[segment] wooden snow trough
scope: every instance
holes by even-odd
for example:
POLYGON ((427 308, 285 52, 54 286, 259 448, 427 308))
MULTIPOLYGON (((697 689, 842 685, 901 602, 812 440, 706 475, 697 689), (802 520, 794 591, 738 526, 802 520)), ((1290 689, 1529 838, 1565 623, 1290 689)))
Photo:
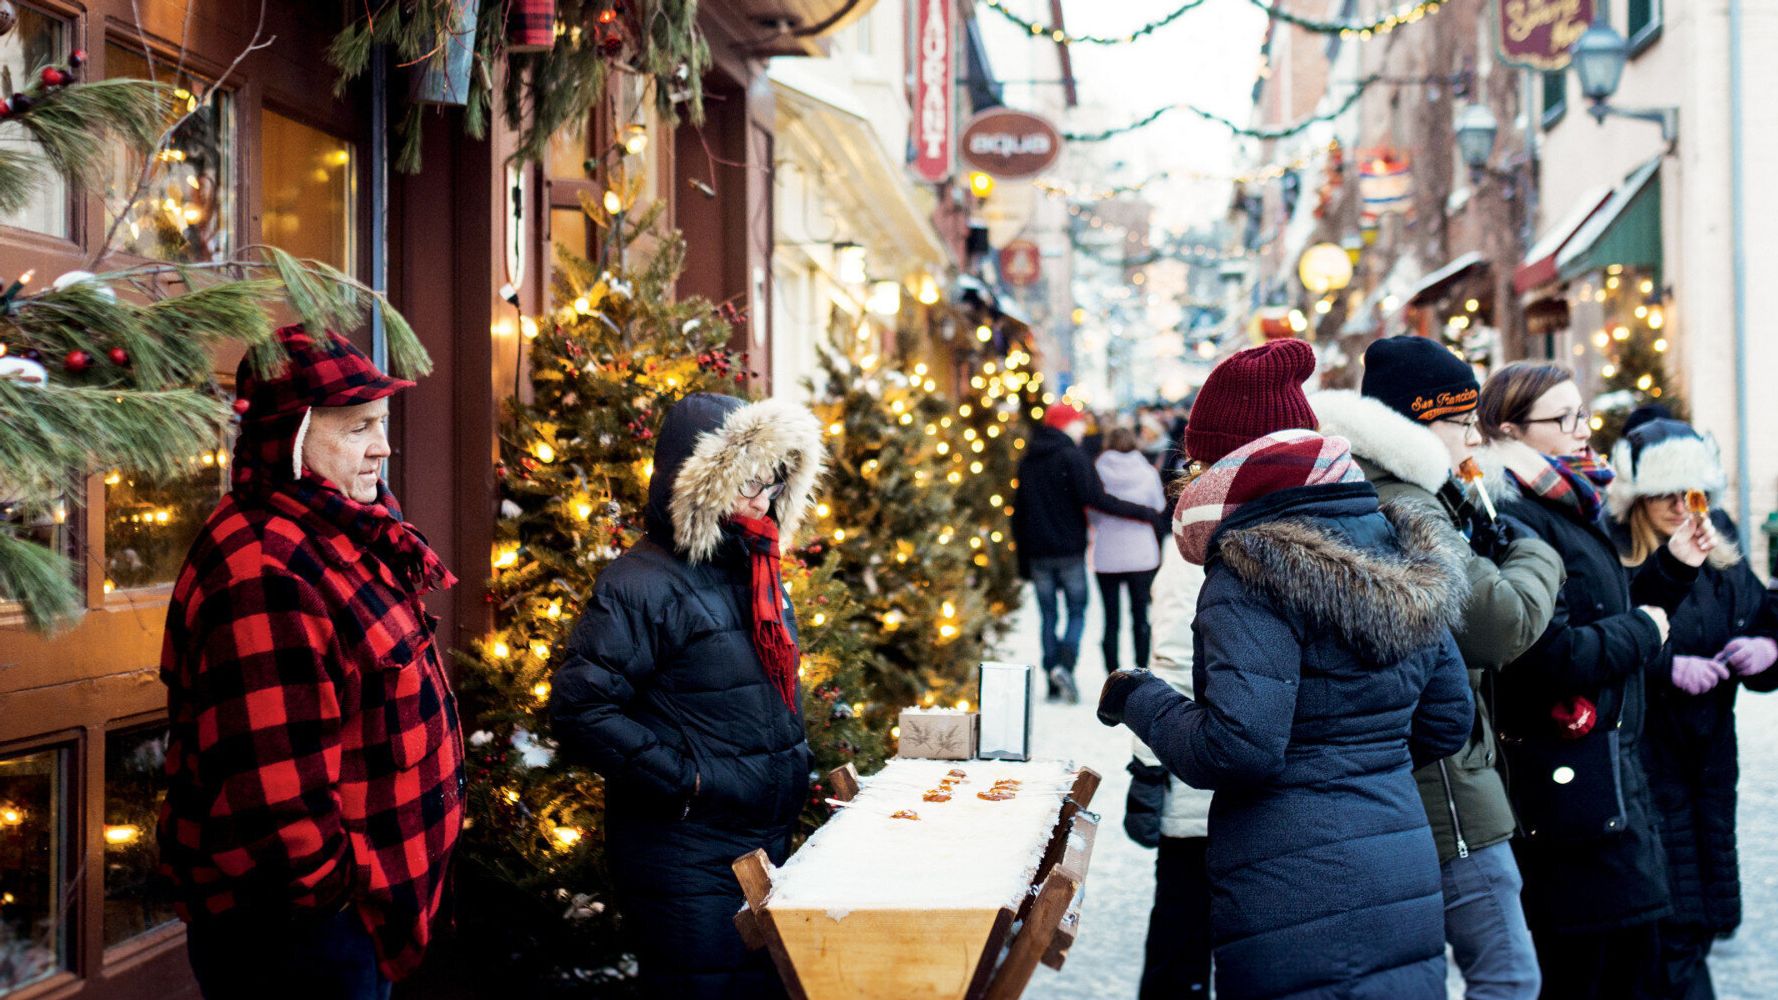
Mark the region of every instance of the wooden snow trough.
POLYGON ((1039 962, 1060 970, 1078 933, 1084 884, 1099 818, 1087 809, 1101 779, 1092 769, 1053 762, 895 760, 863 783, 849 764, 828 776, 835 800, 850 803, 779 869, 759 850, 733 863, 747 902, 735 921, 750 948, 767 948, 792 1000, 959 998, 1009 1000, 1022 996, 1039 962), (924 789, 952 767, 968 772, 946 802, 926 801, 924 789), (979 798, 1008 776, 1023 783, 1012 800, 979 798), (902 807, 918 812, 920 820, 891 818, 902 807))

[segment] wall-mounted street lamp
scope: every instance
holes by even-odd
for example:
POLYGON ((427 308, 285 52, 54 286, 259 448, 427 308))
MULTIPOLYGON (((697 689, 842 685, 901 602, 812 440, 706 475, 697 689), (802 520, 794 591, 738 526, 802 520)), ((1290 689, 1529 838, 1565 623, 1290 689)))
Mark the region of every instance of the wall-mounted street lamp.
POLYGON ((1621 117, 1657 123, 1661 126, 1663 140, 1671 145, 1678 140, 1678 107, 1646 108, 1622 108, 1610 104, 1609 100, 1618 88, 1627 59, 1628 51, 1626 40, 1605 21, 1595 21, 1575 42, 1572 51, 1572 60, 1584 95, 1590 102, 1589 112, 1601 125, 1607 117, 1621 117))
POLYGON ((1470 170, 1472 183, 1478 183, 1486 172, 1498 132, 1498 123, 1495 116, 1486 104, 1475 102, 1467 105, 1459 112, 1455 124, 1455 137, 1461 158, 1470 170))

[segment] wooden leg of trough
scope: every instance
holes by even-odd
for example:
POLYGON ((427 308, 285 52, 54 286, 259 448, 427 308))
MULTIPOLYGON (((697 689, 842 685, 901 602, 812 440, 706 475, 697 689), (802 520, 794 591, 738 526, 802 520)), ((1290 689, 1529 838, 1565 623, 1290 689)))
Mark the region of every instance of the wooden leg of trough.
POLYGON ((969 1000, 983 1000, 992 979, 1001 954, 1017 914, 1011 906, 1001 907, 965 996, 969 1000))
POLYGON ((771 864, 764 850, 756 850, 734 861, 732 866, 745 897, 748 908, 737 915, 736 924, 740 929, 742 916, 750 917, 755 933, 751 938, 745 928, 740 931, 750 947, 754 947, 753 940, 758 939, 769 952, 790 1000, 806 1000, 805 993, 766 904, 771 888, 771 864))
POLYGON ((1079 934, 1081 913, 1085 894, 1084 885, 1099 824, 1089 815, 1079 814, 1073 819, 1071 835, 1067 839, 1065 852, 1055 870, 1078 881, 1080 887, 1061 919, 1057 930, 1043 956, 1042 962, 1057 970, 1061 969, 1074 942, 1079 934))
POLYGON ((831 771, 828 776, 829 787, 832 792, 831 798, 841 801, 850 801, 855 798, 859 791, 859 775, 853 763, 849 762, 844 765, 831 771))
POLYGON ((1081 884, 1062 870, 1054 870, 1046 879, 1022 926, 1015 935, 1005 960, 990 981, 984 1000, 1016 1000, 1021 997, 1041 959, 1046 953, 1062 919, 1081 884))
MULTIPOLYGON (((1079 811, 1089 806, 1102 780, 1099 773, 1090 768, 1082 767, 1076 774, 1071 793, 1063 805, 1046 851, 1037 871, 1037 878, 1041 881, 1062 858, 1066 848, 1067 837, 1072 828, 1073 819, 1079 811)), ((1020 918, 1028 916, 1034 901, 1034 897, 1027 897, 1020 907, 1020 918)))

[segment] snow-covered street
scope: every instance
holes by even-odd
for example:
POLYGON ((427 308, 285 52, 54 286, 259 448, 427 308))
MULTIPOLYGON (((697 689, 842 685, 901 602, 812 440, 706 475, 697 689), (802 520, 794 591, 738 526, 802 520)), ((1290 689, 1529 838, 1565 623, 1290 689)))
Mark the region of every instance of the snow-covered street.
MULTIPOLYGON (((1033 740, 1035 756, 1070 759, 1098 770, 1105 779, 1091 806, 1102 817, 1088 876, 1081 934, 1061 972, 1040 966, 1026 995, 1033 1000, 1107 1000, 1136 997, 1153 888, 1154 852, 1137 846, 1121 831, 1132 738, 1127 729, 1103 727, 1094 717, 1093 706, 1104 675, 1099 645, 1101 610, 1095 588, 1092 593, 1078 676, 1083 698, 1080 705, 1044 704, 1039 690, 1033 740)), ((1744 926, 1732 940, 1718 943, 1710 962, 1720 1000, 1770 1000, 1778 992, 1778 853, 1769 846, 1778 842, 1778 698, 1743 694, 1740 702, 1741 766, 1740 842, 1745 913, 1744 926)), ((1000 658, 1016 662, 1039 662, 1037 616, 1028 598, 999 651, 1000 658)), ((1461 983, 1453 978, 1452 998, 1462 997, 1461 983)), ((1124 633, 1126 663, 1130 655, 1127 626, 1124 633)))

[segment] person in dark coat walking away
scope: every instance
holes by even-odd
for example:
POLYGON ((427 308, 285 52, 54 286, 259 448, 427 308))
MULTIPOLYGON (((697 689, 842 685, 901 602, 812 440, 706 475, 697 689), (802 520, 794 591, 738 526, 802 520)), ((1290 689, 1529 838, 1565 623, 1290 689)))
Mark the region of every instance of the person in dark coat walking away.
POLYGON ((191 965, 206 999, 379 1000, 421 964, 445 892, 447 870, 462 822, 463 750, 457 709, 422 595, 456 582, 398 507, 379 473, 390 451, 385 428, 389 397, 414 383, 388 377, 342 336, 290 326, 276 333, 289 358, 281 373, 265 377, 244 361, 237 376, 237 397, 247 404, 234 452, 231 489, 201 530, 173 589, 160 674, 168 690, 167 792, 157 829, 162 868, 174 885, 191 965))
MULTIPOLYGON (((1737 528, 1718 507, 1710 512, 1721 541, 1710 554, 1691 592, 1672 617, 1670 640, 1648 676, 1648 704, 1642 752, 1666 851, 1673 912, 1659 926, 1666 996, 1678 1000, 1708 1000, 1715 995, 1706 960, 1715 938, 1735 932, 1742 915, 1736 835, 1737 741, 1734 708, 1739 687, 1766 693, 1778 688, 1778 619, 1772 600, 1736 544, 1737 528)), ((1695 490, 1713 504, 1726 483, 1716 445, 1657 407, 1634 413, 1612 455, 1619 475, 1608 500, 1615 536, 1625 566, 1639 567, 1687 525, 1686 492, 1695 490)))
POLYGON ((1041 425, 1033 429, 1018 469, 1018 482, 1013 501, 1012 529, 1021 577, 1033 581, 1040 620, 1042 667, 1047 678, 1050 700, 1079 701, 1074 675, 1088 600, 1085 557, 1088 545, 1087 508, 1149 524, 1164 523, 1164 514, 1159 508, 1132 503, 1107 493, 1089 457, 1078 446, 1087 425, 1083 412, 1060 400, 1045 410, 1041 425), (1060 635, 1057 630, 1061 620, 1057 604, 1059 595, 1066 607, 1066 623, 1060 635))
POLYGON ((1409 335, 1375 341, 1365 353, 1362 392, 1324 392, 1310 397, 1324 433, 1347 438, 1360 468, 1383 500, 1418 503, 1466 538, 1465 568, 1471 588, 1461 621, 1453 630, 1478 704, 1470 739, 1456 755, 1419 769, 1415 775, 1440 856, 1445 902, 1445 934, 1464 979, 1469 1000, 1531 1000, 1539 994, 1540 974, 1520 900, 1522 881, 1509 843, 1516 824, 1496 762, 1498 749, 1484 696, 1499 670, 1531 646, 1548 626, 1565 573, 1557 552, 1525 531, 1514 537, 1505 522, 1492 518, 1456 474, 1480 443, 1475 411, 1480 388, 1472 367, 1432 339, 1409 335))
MULTIPOLYGON (((1151 587, 1162 558, 1154 525, 1088 510, 1092 533, 1092 562, 1104 609, 1102 648, 1107 673, 1117 670, 1122 596, 1128 594, 1135 665, 1148 664, 1151 634, 1148 617, 1151 587)), ((1158 472, 1138 450, 1136 434, 1128 428, 1115 427, 1107 435, 1107 449, 1095 460, 1095 469, 1109 494, 1143 506, 1164 507, 1165 501, 1158 472)))
POLYGON ((1503 671, 1496 690, 1495 716, 1509 790, 1524 836, 1514 843, 1525 886, 1522 898, 1543 974, 1543 996, 1563 999, 1656 997, 1659 983, 1657 922, 1670 913, 1666 866, 1641 757, 1645 702, 1644 673, 1659 663, 1671 615, 1689 592, 1716 537, 1707 520, 1686 525, 1630 578, 1604 525, 1605 491, 1614 473, 1589 450, 1590 416, 1568 369, 1557 364, 1521 362, 1502 367, 1482 389, 1479 411, 1488 464, 1505 467, 1496 477, 1498 511, 1556 549, 1569 573, 1550 624, 1537 642, 1503 671))
POLYGON ((781 865, 808 791, 811 760, 800 709, 796 624, 779 575, 780 542, 791 540, 810 506, 824 462, 820 424, 808 410, 779 400, 755 402, 699 392, 678 402, 664 419, 654 455, 643 538, 600 574, 551 685, 551 715, 556 736, 569 758, 589 763, 606 780, 607 852, 620 906, 640 961, 642 992, 653 999, 781 997, 783 989, 765 950, 748 952, 732 921, 744 898, 730 864, 758 848, 781 865))
POLYGON ((1449 628, 1459 621, 1467 591, 1462 552, 1447 528, 1413 505, 1382 509, 1341 439, 1321 436, 1300 384, 1314 372, 1313 350, 1302 341, 1284 340, 1237 353, 1212 372, 1198 398, 1185 449, 1203 469, 1180 493, 1173 533, 1183 555, 1206 569, 1194 625, 1194 701, 1147 671, 1121 671, 1107 680, 1098 709, 1102 722, 1127 724, 1170 771, 1194 787, 1212 790, 1207 864, 1211 881, 1216 994, 1224 1000, 1256 998, 1433 1000, 1444 996, 1443 906, 1437 854, 1412 777, 1412 768, 1448 756, 1464 745, 1474 714, 1468 680, 1449 628))

